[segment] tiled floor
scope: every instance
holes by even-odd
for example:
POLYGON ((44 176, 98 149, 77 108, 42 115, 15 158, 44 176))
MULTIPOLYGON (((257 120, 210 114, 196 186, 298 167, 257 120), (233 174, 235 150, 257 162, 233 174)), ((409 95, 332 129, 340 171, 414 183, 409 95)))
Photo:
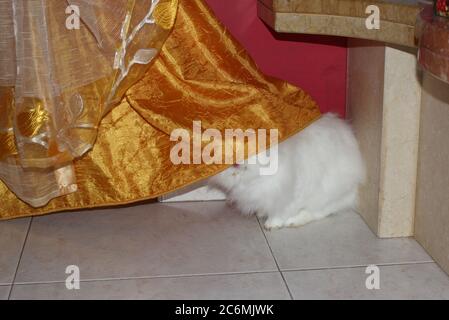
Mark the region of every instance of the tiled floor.
POLYGON ((192 202, 169 204, 148 204, 124 208, 66 213, 0 223, 0 299, 205 299, 304 299, 353 298, 360 299, 383 298, 391 299, 440 298, 449 299, 449 279, 413 239, 396 239, 380 240, 375 237, 356 213, 345 213, 300 228, 267 232, 262 230, 256 218, 246 218, 235 213, 222 202, 192 202), (70 265, 79 266, 81 278, 80 290, 66 290, 66 268, 70 265), (372 263, 380 267, 380 290, 368 290, 365 285, 367 277, 366 267, 372 263))

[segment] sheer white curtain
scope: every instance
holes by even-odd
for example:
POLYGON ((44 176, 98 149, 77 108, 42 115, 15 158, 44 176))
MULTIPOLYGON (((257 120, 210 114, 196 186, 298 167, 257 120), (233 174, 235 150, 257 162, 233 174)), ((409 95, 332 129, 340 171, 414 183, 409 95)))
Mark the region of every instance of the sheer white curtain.
POLYGON ((95 142, 98 126, 102 118, 121 98, 130 85, 140 78, 160 49, 171 26, 165 19, 173 19, 173 13, 167 13, 167 8, 174 8, 175 0, 0 0, 0 178, 20 198, 33 206, 42 206, 55 197, 76 191, 76 184, 72 161, 89 151, 95 142))

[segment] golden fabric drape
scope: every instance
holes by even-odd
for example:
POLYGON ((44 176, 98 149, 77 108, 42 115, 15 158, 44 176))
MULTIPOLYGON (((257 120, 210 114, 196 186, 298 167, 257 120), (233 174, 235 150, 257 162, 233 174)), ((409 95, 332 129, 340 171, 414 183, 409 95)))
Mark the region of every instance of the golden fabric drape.
POLYGON ((5 219, 68 210, 127 204, 141 200, 154 198, 215 174, 224 169, 227 165, 174 165, 170 159, 170 150, 175 142, 170 142, 170 135, 173 129, 184 128, 192 132, 192 122, 197 120, 202 122, 202 129, 213 128, 221 130, 227 128, 278 129, 281 141, 301 130, 320 116, 319 107, 307 93, 283 81, 264 76, 244 50, 217 20, 202 0, 180 0, 175 24, 163 47, 161 52, 143 78, 129 89, 121 103, 104 117, 99 128, 96 143, 90 152, 75 161, 74 166, 78 191, 52 200, 46 207, 33 208, 18 199, 4 184, 0 184, 0 195, 2 202, 0 209, 0 218, 5 219))

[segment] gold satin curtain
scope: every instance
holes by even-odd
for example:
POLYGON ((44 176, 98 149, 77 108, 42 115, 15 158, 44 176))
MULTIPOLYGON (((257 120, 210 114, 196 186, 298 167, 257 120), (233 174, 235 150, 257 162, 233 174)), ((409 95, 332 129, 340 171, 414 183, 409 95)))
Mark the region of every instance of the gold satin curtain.
MULTIPOLYGON (((5 219, 68 210, 126 204, 145 199, 151 199, 217 173, 227 167, 223 165, 174 165, 170 160, 170 151, 174 143, 169 140, 173 129, 184 128, 192 132, 192 123, 196 120, 202 121, 202 129, 215 128, 221 130, 227 128, 278 129, 281 141, 304 128, 320 116, 319 108, 310 96, 302 90, 282 81, 264 76, 244 50, 225 29, 202 0, 179 0, 176 20, 172 19, 176 1, 166 1, 159 20, 168 22, 163 31, 174 21, 174 27, 165 42, 159 55, 138 81, 127 90, 121 102, 102 118, 93 149, 73 161, 73 177, 77 191, 54 199, 43 207, 33 208, 20 200, 5 185, 0 183, 0 196, 3 202, 0 208, 0 218, 5 219)), ((3 96, 2 103, 12 98, 3 96)))

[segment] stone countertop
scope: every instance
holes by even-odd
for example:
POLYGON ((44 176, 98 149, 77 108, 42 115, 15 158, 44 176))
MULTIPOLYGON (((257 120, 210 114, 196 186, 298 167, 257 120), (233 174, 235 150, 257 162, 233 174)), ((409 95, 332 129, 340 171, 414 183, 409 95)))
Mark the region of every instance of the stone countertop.
POLYGON ((258 0, 259 17, 263 20, 277 32, 284 33, 294 33, 317 34, 340 36, 367 39, 411 47, 416 47, 415 36, 415 28, 416 18, 420 10, 419 0, 258 0), (370 5, 377 5, 380 10, 380 30, 367 30, 365 23, 367 17, 366 8, 370 5))

